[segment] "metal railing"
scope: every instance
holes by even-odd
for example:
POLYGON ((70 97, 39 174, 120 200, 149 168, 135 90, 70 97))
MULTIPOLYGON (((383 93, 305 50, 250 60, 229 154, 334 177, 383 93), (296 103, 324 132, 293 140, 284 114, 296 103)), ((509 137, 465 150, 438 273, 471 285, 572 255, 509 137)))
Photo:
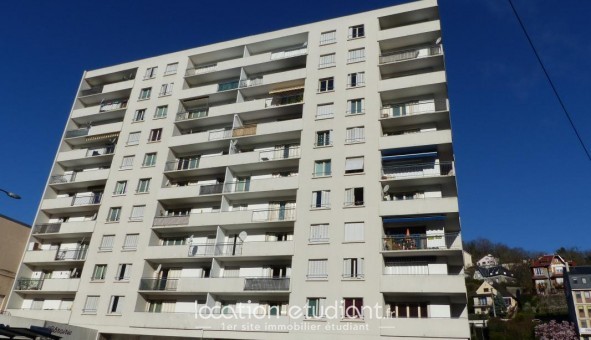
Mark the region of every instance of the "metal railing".
POLYGON ((459 233, 447 233, 443 234, 435 235, 418 234, 400 235, 385 237, 383 239, 383 251, 412 250, 439 249, 461 249, 461 244, 458 240, 459 233))
POLYGON ((250 87, 255 86, 262 85, 263 83, 263 79, 261 78, 254 78, 252 79, 246 79, 240 80, 239 85, 240 88, 250 87))
POLYGON ((199 158, 187 158, 183 159, 179 159, 172 161, 166 162, 164 171, 175 171, 186 170, 197 169, 199 166, 199 158))
POLYGON ((61 227, 61 223, 49 223, 45 224, 38 224, 33 227, 33 229, 32 233, 35 234, 57 233, 59 232, 61 227))
POLYGON ((73 182, 75 179, 75 173, 71 173, 73 174, 63 175, 55 175, 50 177, 49 184, 56 184, 73 182))
POLYGON ((205 107, 201 108, 196 108, 177 113, 176 117, 176 121, 181 121, 199 118, 207 117, 208 115, 208 107, 205 107))
POLYGON ((212 243, 207 243, 203 244, 190 244, 188 248, 188 257, 207 256, 213 256, 215 252, 216 248, 216 245, 212 243))
POLYGON ((87 249, 66 249, 62 250, 57 250, 55 258, 55 260, 63 260, 61 261, 70 260, 84 260, 86 259, 87 249))
POLYGON ((287 50, 275 52, 271 53, 270 58, 271 60, 275 60, 280 59, 303 55, 307 54, 307 48, 305 47, 297 47, 299 48, 295 48, 287 50))
POLYGON ((208 138, 209 141, 225 139, 230 138, 232 135, 232 130, 230 129, 226 129, 228 130, 221 130, 213 131, 209 131, 208 138))
POLYGON ((205 65, 201 66, 187 69, 185 72, 185 77, 192 76, 200 74, 202 74, 214 71, 217 69, 217 63, 213 64, 205 65))
POLYGON ((185 215, 181 216, 157 216, 155 217, 153 222, 153 226, 169 226, 184 225, 188 225, 189 223, 189 215, 185 215))
POLYGON ((266 103, 265 102, 265 107, 271 107, 287 105, 292 104, 302 103, 303 101, 303 92, 301 93, 284 96, 276 96, 268 99, 266 103))
POLYGON ((105 112, 128 108, 127 107, 127 99, 126 99, 122 101, 115 101, 103 103, 100 104, 100 107, 99 112, 105 112))
POLYGON ((114 146, 109 146, 111 147, 107 147, 98 149, 88 149, 86 155, 86 157, 92 157, 105 155, 109 155, 114 153, 114 146))
POLYGON ((16 282, 16 290, 41 290, 43 285, 43 279, 31 279, 19 278, 16 282))
POLYGON ((290 278, 276 278, 263 277, 259 278, 245 278, 245 282, 244 289, 246 291, 285 291, 289 290, 290 282, 290 278))
POLYGON ((452 161, 441 161, 443 162, 420 163, 414 164, 396 165, 386 166, 382 167, 382 179, 403 179, 421 177, 451 176, 455 175, 454 165, 452 161))
POLYGON ((402 61, 437 55, 442 54, 442 50, 441 45, 435 45, 419 48, 407 49, 403 50, 389 51, 381 54, 379 58, 379 63, 382 64, 402 61))
POLYGON ((93 86, 88 89, 80 91, 80 97, 87 96, 95 94, 102 93, 104 85, 100 85, 98 86, 93 86))
POLYGON ((200 195, 221 194, 223 190, 224 186, 224 184, 223 183, 219 183, 217 184, 205 185, 201 185, 199 188, 199 195, 200 195))
POLYGON ((236 81, 231 81, 223 83, 219 83, 218 85, 217 92, 227 91, 230 90, 237 89, 239 85, 239 80, 234 80, 236 81))
POLYGON ((256 133, 257 127, 256 123, 251 125, 246 125, 242 127, 233 129, 232 132, 232 137, 240 137, 244 136, 255 135, 256 133))
POLYGON ((286 148, 282 148, 274 150, 260 151, 259 154, 259 161, 279 160, 292 158, 296 158, 300 156, 300 146, 294 146, 286 148))
POLYGON ((89 128, 79 128, 81 129, 76 129, 67 131, 65 135, 65 138, 71 138, 84 136, 88 135, 88 134, 90 130, 89 128))
POLYGON ((238 242, 234 243, 219 243, 215 244, 215 255, 224 255, 229 256, 240 255, 242 254, 243 244, 242 242, 238 242))
POLYGON ((295 220, 296 214, 296 208, 274 208, 276 209, 256 210, 252 210, 252 222, 263 222, 286 221, 290 221, 295 220))
POLYGON ((447 110, 447 99, 436 99, 434 100, 425 100, 405 103, 391 104, 384 105, 381 109, 380 116, 381 118, 385 118, 406 116, 419 114, 432 113, 447 110))
POLYGON ((73 206, 85 205, 100 204, 102 197, 102 193, 99 193, 101 194, 90 196, 74 197, 71 204, 73 206))
POLYGON ((140 283, 139 290, 150 291, 176 291, 178 286, 179 278, 141 278, 140 283))

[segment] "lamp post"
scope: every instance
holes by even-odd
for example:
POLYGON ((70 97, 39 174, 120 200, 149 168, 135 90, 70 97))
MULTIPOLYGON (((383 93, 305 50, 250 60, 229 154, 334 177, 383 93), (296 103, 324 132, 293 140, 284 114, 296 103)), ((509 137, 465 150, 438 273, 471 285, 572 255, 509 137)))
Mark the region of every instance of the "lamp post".
POLYGON ((5 189, 0 189, 0 191, 5 193, 5 194, 11 198, 16 199, 21 199, 21 195, 20 197, 18 194, 4 190, 5 189))

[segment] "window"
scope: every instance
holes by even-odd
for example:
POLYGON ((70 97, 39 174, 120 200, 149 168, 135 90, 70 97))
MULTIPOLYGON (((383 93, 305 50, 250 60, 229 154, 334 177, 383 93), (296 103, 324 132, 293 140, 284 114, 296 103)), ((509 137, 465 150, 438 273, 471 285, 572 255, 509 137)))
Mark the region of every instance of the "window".
POLYGON ((171 237, 167 238, 163 238, 162 241, 162 245, 164 246, 168 246, 185 245, 186 243, 186 238, 184 237, 171 237))
POLYGON ((316 118, 319 119, 325 118, 329 118, 333 117, 334 113, 334 104, 332 103, 328 103, 326 104, 321 104, 317 106, 316 118))
POLYGON ((150 99, 151 93, 151 88, 144 88, 140 90, 139 98, 137 99, 141 100, 145 100, 150 99))
POLYGON ((130 156, 124 156, 122 160, 122 165, 121 163, 120 169, 131 169, 133 166, 134 156, 132 155, 130 156))
POLYGON ((348 74, 347 79, 347 87, 351 88, 363 86, 365 85, 365 73, 363 72, 355 72, 357 73, 352 73, 348 74))
POLYGON ((336 31, 332 30, 334 31, 329 31, 321 33, 320 40, 320 45, 324 45, 331 44, 336 42, 336 31))
POLYGON ((312 243, 325 243, 329 241, 329 236, 328 232, 329 224, 317 224, 315 225, 311 225, 310 227, 310 231, 309 242, 312 243))
POLYGON ((146 178, 138 180, 137 193, 147 193, 149 192, 150 180, 152 179, 148 178, 146 178))
POLYGON ((360 206, 364 205, 364 190, 361 186, 357 188, 349 188, 345 190, 345 198, 344 205, 347 206, 360 206))
POLYGON ((168 75, 176 74, 177 72, 178 67, 178 63, 171 63, 166 66, 164 74, 165 76, 168 75))
POLYGON ((91 278, 92 281, 100 281, 105 280, 107 264, 96 264, 94 268, 93 274, 91 278))
POLYGON ((174 83, 169 83, 167 84, 162 84, 161 87, 159 94, 159 96, 164 96, 171 95, 172 93, 174 83))
POLYGON ((362 25, 358 25, 349 27, 348 36, 349 39, 352 39, 361 38, 365 36, 364 27, 363 23, 362 25))
POLYGON ((150 132, 150 134, 148 140, 149 142, 153 142, 160 141, 162 137, 162 128, 157 128, 159 129, 152 129, 150 132))
POLYGON ((124 241, 123 248, 125 250, 136 250, 137 248, 138 241, 139 237, 139 234, 126 234, 124 241))
POLYGON ((145 154, 142 166, 147 167, 155 166, 156 162, 156 158, 157 154, 155 153, 148 153, 146 154, 145 154))
POLYGON ((146 69, 146 72, 144 76, 144 79, 150 79, 155 78, 157 71, 158 67, 151 67, 146 69))
POLYGON ((535 275, 543 275, 543 271, 542 268, 534 268, 534 271, 535 275))
POLYGON ((344 298, 344 313, 343 317, 346 318, 361 318, 363 317, 362 313, 363 307, 363 299, 361 298, 344 298))
POLYGON ((99 300, 99 296, 87 296, 84 307, 83 308, 83 313, 92 313, 96 314, 99 300))
POLYGON ((348 53, 347 63, 351 63, 360 62, 365 60, 365 49, 363 48, 359 48, 357 49, 349 50, 348 53))
POLYGON ((126 189, 127 181, 118 181, 116 184, 115 189, 113 193, 115 195, 122 195, 126 193, 126 189))
POLYGON ((330 78, 324 78, 319 80, 319 85, 318 92, 324 92, 333 91, 334 89, 334 78, 332 77, 328 77, 330 78))
POLYGON ((327 271, 328 265, 327 267, 328 260, 326 259, 314 259, 308 261, 308 271, 307 278, 310 279, 326 279, 328 276, 327 271))
POLYGON ((364 128, 363 126, 359 127, 355 127, 347 128, 346 131, 345 143, 347 144, 360 143, 365 141, 364 128))
POLYGON ((134 112, 133 120, 131 121, 135 122, 139 122, 144 121, 146 109, 139 109, 134 112))
POLYGON ((117 277, 116 275, 115 280, 120 281, 129 280, 131 274, 132 264, 119 264, 117 272, 117 277))
POLYGON ((364 258, 345 258, 343 261, 343 278, 364 278, 364 258))
POLYGON ((109 307, 108 314, 121 314, 124 301, 124 296, 112 296, 111 299, 109 307))
POLYGON ((313 191, 312 200, 312 208, 330 208, 330 190, 322 190, 318 191, 313 191))
POLYGON ((334 53, 330 53, 332 54, 321 55, 320 58, 319 64, 319 68, 324 68, 334 66, 336 65, 336 54, 334 53))
POLYGON ((130 218, 130 220, 135 221, 139 221, 143 220, 144 215, 145 205, 139 205, 137 206, 133 206, 130 218))
POLYGON ((324 131, 320 131, 316 132, 316 141, 315 146, 331 146, 332 144, 331 134, 331 130, 326 130, 324 131))
POLYGON ((345 169, 345 174, 362 173, 364 170, 364 157, 362 156, 360 157, 354 157, 346 158, 345 169))
POLYGON ((331 160, 320 160, 315 162, 313 177, 331 176, 331 160))
POLYGON ((306 302, 307 310, 306 316, 309 318, 317 318, 324 317, 324 309, 326 298, 307 298, 307 304, 306 302))
POLYGON ((45 300, 43 299, 36 298, 34 299, 33 300, 30 309, 33 310, 39 310, 43 309, 43 305, 45 300))
POLYGON ((139 144, 141 132, 133 132, 128 135, 127 145, 135 145, 139 144))
POLYGON ((108 222, 117 222, 120 220, 121 208, 122 207, 112 207, 114 208, 110 208, 107 219, 108 222))
MULTIPOLYGON (((428 307, 426 303, 409 303, 399 302, 394 304, 390 304, 389 310, 391 317, 400 318, 428 318, 428 307)), ((483 301, 478 302, 484 302, 480 305, 487 305, 485 297, 483 301)))
POLYGON ((357 99, 352 99, 347 101, 347 109, 346 114, 351 115, 364 113, 365 106, 364 104, 364 100, 363 98, 359 98, 357 99))
POLYGON ((99 247, 99 251, 112 251, 114 243, 115 237, 115 235, 103 235, 100 246, 99 247))
POLYGON ((167 116, 167 112, 168 106, 166 105, 162 106, 158 106, 156 109, 154 116, 155 119, 161 118, 165 118, 167 116))
POLYGON ((364 241, 364 222, 347 222, 349 223, 345 223, 344 230, 344 242, 357 242, 364 241))

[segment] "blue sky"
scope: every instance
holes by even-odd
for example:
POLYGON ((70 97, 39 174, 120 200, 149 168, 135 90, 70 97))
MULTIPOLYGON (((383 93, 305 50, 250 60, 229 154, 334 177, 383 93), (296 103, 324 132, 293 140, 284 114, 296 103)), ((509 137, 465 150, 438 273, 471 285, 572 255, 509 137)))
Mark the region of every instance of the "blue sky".
MULTIPOLYGON (((571 130, 505 0, 440 0, 456 155, 462 224, 465 239, 483 237, 530 249, 551 251, 563 245, 591 249, 591 165, 571 130)), ((90 2, 28 1, 0 1, 0 97, 3 103, 0 113, 3 122, 0 187, 21 194, 20 202, 0 195, 0 213, 27 223, 32 223, 66 121, 83 71, 226 40, 397 4, 403 1, 320 1, 302 0, 297 2, 249 1, 204 2, 198 1, 137 1, 108 0, 90 2)), ((591 10, 591 1, 513 0, 588 147, 591 147, 591 121, 587 101, 590 97, 589 82, 591 78, 591 44, 588 14, 591 10)))

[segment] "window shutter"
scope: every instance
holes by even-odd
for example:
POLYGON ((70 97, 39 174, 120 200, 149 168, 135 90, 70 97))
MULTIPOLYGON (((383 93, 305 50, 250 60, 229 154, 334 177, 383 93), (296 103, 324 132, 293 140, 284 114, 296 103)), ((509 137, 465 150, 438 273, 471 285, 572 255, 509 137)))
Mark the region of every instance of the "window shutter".
POLYGON ((131 219, 142 219, 144 215, 145 206, 134 206, 132 209, 131 219))
POLYGON ((348 158, 346 159, 345 170, 348 171, 363 170, 364 166, 364 158, 362 157, 351 157, 353 158, 348 158))
POLYGON ((344 236, 345 241, 363 241, 364 239, 364 223, 362 222, 358 222, 356 223, 345 223, 345 238, 344 236))
POLYGON ((351 265, 352 259, 344 259, 343 262, 343 276, 346 277, 351 277, 351 265))
POLYGON ((115 236, 113 235, 106 235, 102 237, 100 249, 109 249, 113 248, 115 236))
POLYGON ((133 249, 137 248, 138 241, 139 237, 139 234, 127 234, 125 238, 123 248, 128 249, 133 249))

